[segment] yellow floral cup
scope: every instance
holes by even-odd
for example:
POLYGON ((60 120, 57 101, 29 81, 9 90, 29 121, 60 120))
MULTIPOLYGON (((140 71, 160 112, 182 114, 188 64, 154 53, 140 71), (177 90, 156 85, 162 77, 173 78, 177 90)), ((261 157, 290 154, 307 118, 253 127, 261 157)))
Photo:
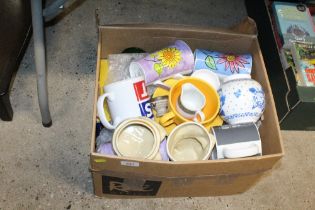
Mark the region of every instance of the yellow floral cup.
POLYGON ((160 50, 156 52, 149 54, 143 58, 133 62, 131 62, 129 69, 130 75, 131 77, 144 76, 146 85, 150 85, 157 81, 164 80, 171 77, 176 74, 188 74, 192 72, 194 64, 194 57, 193 53, 190 48, 185 42, 181 40, 177 40, 174 44, 160 50))
POLYGON ((186 78, 178 80, 176 84, 170 89, 169 96, 169 112, 167 113, 159 119, 159 123, 164 127, 166 127, 174 123, 178 125, 185 122, 192 121, 191 119, 187 119, 180 114, 176 108, 176 104, 180 96, 183 84, 190 83, 197 87, 204 95, 206 99, 205 107, 201 110, 205 116, 204 120, 200 122, 205 128, 210 129, 210 127, 222 125, 223 121, 218 114, 219 113, 220 103, 219 97, 217 91, 210 85, 206 82, 198 78, 186 77, 186 78))

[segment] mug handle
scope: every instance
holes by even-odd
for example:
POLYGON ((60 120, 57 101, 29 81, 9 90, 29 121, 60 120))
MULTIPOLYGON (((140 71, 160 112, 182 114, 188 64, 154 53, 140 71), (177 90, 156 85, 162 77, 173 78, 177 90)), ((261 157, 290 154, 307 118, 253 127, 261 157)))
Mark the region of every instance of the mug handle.
POLYGON ((154 86, 162 88, 168 91, 170 91, 171 87, 165 84, 160 80, 158 80, 153 83, 154 86))
POLYGON ((107 128, 112 130, 115 129, 116 125, 114 123, 113 125, 109 123, 109 122, 106 118, 105 112, 104 109, 104 102, 106 98, 111 101, 112 99, 113 101, 114 95, 111 93, 106 93, 102 95, 98 98, 97 104, 98 116, 99 117, 102 124, 107 128))
POLYGON ((200 122, 204 121, 205 120, 205 116, 203 112, 201 111, 197 111, 195 114, 194 118, 193 119, 194 121, 199 123, 200 122), (198 115, 200 119, 200 120, 199 122, 198 115))
POLYGON ((253 156, 259 153, 259 149, 257 145, 255 144, 251 144, 251 145, 244 147, 240 146, 239 148, 224 148, 223 151, 223 156, 226 158, 239 158, 244 157, 253 156))
POLYGON ((172 124, 173 122, 174 124, 174 120, 175 114, 173 112, 169 112, 167 113, 161 117, 159 121, 162 126, 166 127, 172 124))
MULTIPOLYGON (((153 83, 154 86, 162 88, 169 91, 171 88, 171 87, 165 84, 160 80, 158 80, 153 83)), ((178 80, 184 78, 184 76, 179 73, 178 74, 172 75, 171 79, 172 78, 178 80)))

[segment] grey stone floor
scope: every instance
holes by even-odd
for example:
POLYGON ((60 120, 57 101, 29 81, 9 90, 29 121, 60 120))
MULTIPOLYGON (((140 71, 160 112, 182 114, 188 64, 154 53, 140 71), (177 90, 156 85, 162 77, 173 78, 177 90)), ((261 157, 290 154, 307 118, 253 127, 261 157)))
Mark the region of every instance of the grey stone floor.
POLYGON ((97 32, 95 18, 95 9, 97 9, 101 24, 153 22, 199 25, 208 25, 222 27, 228 27, 240 21, 246 14, 243 1, 239 0, 186 1, 136 0, 131 1, 99 0, 87 0, 75 2, 75 8, 52 26, 47 27, 47 47, 50 106, 53 119, 53 126, 48 129, 42 127, 37 99, 32 40, 25 55, 13 85, 11 97, 14 110, 14 120, 10 122, 0 122, 0 209, 145 209, 287 209, 315 209, 315 132, 289 131, 282 131, 286 155, 270 175, 266 176, 255 186, 243 194, 223 197, 189 198, 143 199, 124 200, 120 199, 104 199, 96 198, 93 194, 92 182, 89 170, 89 153, 92 115, 92 106, 95 75, 97 32))

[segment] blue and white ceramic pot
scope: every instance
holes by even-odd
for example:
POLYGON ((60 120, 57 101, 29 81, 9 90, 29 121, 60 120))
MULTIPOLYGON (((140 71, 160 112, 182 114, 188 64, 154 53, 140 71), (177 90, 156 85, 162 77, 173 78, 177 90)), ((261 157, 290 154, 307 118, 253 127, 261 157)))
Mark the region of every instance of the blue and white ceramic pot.
POLYGON ((237 124, 248 123, 252 122, 254 123, 258 121, 263 113, 265 106, 265 95, 261 85, 256 81, 252 79, 250 75, 242 74, 234 75, 225 78, 222 85, 218 92, 220 96, 220 115, 225 122, 232 125, 237 124))

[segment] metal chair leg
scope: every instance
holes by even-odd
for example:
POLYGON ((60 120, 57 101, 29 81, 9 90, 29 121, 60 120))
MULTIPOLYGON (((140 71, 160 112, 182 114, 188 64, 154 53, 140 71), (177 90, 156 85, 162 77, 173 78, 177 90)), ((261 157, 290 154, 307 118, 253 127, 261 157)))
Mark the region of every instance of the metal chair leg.
POLYGON ((48 6, 43 10, 43 15, 46 19, 45 18, 46 22, 48 18, 48 20, 50 20, 56 16, 56 15, 62 11, 61 7, 63 7, 63 5, 68 1, 66 0, 56 0, 54 1, 48 6))
POLYGON ((42 123, 44 127, 50 127, 52 124, 51 115, 50 115, 48 99, 47 81, 46 68, 45 45, 44 40, 43 13, 42 0, 31 0, 32 19, 33 31, 34 46, 35 60, 35 64, 37 75, 37 84, 38 98, 40 110, 42 118, 42 123))

